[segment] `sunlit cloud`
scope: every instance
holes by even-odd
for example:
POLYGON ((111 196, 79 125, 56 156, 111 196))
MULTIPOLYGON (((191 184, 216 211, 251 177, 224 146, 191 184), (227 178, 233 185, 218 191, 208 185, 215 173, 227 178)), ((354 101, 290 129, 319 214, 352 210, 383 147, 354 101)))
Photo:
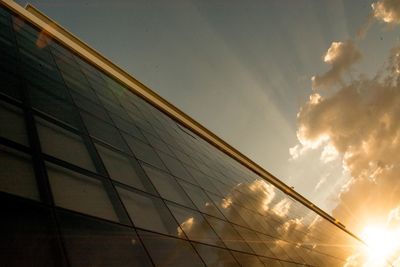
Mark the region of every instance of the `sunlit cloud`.
POLYGON ((333 145, 329 144, 328 144, 326 145, 325 145, 321 154, 320 160, 324 163, 328 163, 333 161, 337 159, 339 155, 338 151, 336 149, 333 145))
POLYGON ((320 180, 318 182, 314 188, 314 191, 316 191, 324 184, 325 184, 329 175, 329 174, 322 176, 320 180))
POLYGON ((283 217, 287 215, 291 206, 291 202, 288 199, 284 199, 279 202, 272 208, 272 212, 273 212, 280 217, 283 217))
POLYGON ((324 62, 330 65, 331 69, 327 72, 325 74, 313 76, 312 79, 312 85, 313 89, 323 88, 328 87, 334 85, 338 83, 343 83, 342 74, 350 69, 352 65, 361 59, 361 53, 359 50, 351 40, 344 42, 333 42, 327 51, 324 56, 324 62))
MULTIPOLYGON (((308 101, 300 109, 298 115, 298 144, 290 149, 291 158, 299 158, 309 149, 321 148, 322 152, 320 159, 324 164, 336 160, 342 160, 343 169, 351 177, 341 188, 336 197, 338 205, 331 213, 349 229, 362 236, 369 245, 369 250, 362 249, 349 257, 345 266, 383 266, 388 258, 393 263, 400 263, 400 184, 398 179, 400 172, 400 47, 393 47, 386 60, 381 60, 384 65, 372 79, 364 75, 354 79, 351 74, 353 65, 361 60, 361 53, 353 41, 333 42, 322 59, 332 67, 325 73, 312 77, 313 90, 308 101)), ((365 29, 365 33, 374 19, 393 25, 400 24, 400 1, 383 0, 375 2, 372 6, 373 15, 369 17, 365 29)), ((327 179, 323 176, 314 188, 316 191, 327 179)))
POLYGON ((381 0, 376 2, 371 5, 373 12, 374 17, 378 20, 391 24, 400 24, 400 2, 396 0, 381 0))

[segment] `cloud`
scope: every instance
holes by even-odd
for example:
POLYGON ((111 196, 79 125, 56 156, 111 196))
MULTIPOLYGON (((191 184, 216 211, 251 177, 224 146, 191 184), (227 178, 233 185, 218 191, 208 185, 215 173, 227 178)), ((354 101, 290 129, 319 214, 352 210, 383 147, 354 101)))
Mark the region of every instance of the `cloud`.
POLYGON ((324 163, 328 163, 333 161, 338 158, 339 154, 338 153, 334 146, 330 145, 332 144, 328 144, 326 145, 325 145, 321 154, 320 160, 324 163))
POLYGON ((338 83, 343 83, 342 77, 343 73, 349 70, 352 65, 361 59, 361 53, 359 50, 351 40, 344 42, 333 42, 329 48, 324 56, 324 61, 331 66, 330 70, 324 74, 318 75, 312 77, 312 85, 313 89, 328 87, 335 85, 338 83))
MULTIPOLYGON (((312 94, 309 101, 301 108, 298 114, 298 136, 301 144, 315 143, 319 140, 326 140, 318 143, 323 149, 322 160, 328 161, 340 155, 343 159, 343 164, 350 173, 352 180, 341 193, 338 206, 334 210, 332 214, 352 229, 362 229, 363 224, 372 218, 384 218, 389 210, 400 203, 400 184, 397 179, 400 175, 400 81, 399 75, 400 56, 400 47, 396 47, 391 51, 382 74, 370 79, 364 77, 352 81, 347 85, 342 85, 334 92, 328 96, 312 94)), ((337 47, 328 52, 324 60, 332 62, 337 59, 337 47)), ((347 60, 347 65, 355 60, 347 60)))
POLYGON ((291 202, 287 199, 283 199, 275 205, 272 209, 272 212, 279 216, 279 217, 283 217, 287 215, 291 206, 291 202))
POLYGON ((389 24, 400 24, 400 1, 396 0, 381 0, 376 2, 371 5, 373 11, 373 15, 377 20, 382 21, 389 24))
POLYGON ((317 191, 322 185, 323 184, 326 182, 329 175, 330 174, 327 174, 323 176, 322 177, 319 181, 314 188, 314 191, 317 191))

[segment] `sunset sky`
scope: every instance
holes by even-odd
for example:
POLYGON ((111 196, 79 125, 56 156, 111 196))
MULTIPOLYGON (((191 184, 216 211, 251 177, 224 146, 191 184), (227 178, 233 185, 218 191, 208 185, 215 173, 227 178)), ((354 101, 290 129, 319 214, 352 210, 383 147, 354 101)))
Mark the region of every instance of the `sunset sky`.
POLYGON ((400 221, 400 91, 397 81, 400 70, 399 46, 400 28, 400 1, 390 0, 338 0, 316 1, 307 0, 247 1, 201 1, 189 0, 157 1, 121 1, 39 1, 31 0, 32 4, 54 19, 84 41, 266 169, 358 233, 369 223, 391 224, 396 228, 400 221))

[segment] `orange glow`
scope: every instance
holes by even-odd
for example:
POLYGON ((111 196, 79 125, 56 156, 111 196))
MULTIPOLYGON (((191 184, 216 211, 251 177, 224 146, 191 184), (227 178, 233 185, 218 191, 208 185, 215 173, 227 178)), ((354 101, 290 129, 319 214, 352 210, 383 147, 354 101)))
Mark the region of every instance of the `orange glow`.
POLYGON ((38 36, 37 41, 36 39, 36 44, 38 48, 43 48, 47 46, 50 43, 50 39, 46 36, 48 35, 43 31, 41 31, 38 36))

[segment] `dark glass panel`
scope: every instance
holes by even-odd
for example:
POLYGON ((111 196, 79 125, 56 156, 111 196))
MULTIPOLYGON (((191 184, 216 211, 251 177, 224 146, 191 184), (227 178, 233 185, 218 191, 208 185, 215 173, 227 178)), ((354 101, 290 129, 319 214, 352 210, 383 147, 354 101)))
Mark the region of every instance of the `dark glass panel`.
POLYGON ((125 143, 120 134, 116 128, 89 114, 84 112, 81 112, 84 122, 90 134, 91 135, 108 144, 113 146, 118 149, 124 151, 129 151, 125 143))
POLYGON ((152 265, 136 234, 129 228, 90 218, 65 212, 57 212, 60 223, 61 231, 68 257, 71 266, 80 266, 84 267, 91 266, 102 266, 106 267, 113 266, 152 266, 152 265))
POLYGON ((155 193, 154 189, 149 180, 140 166, 134 158, 126 156, 122 154, 102 146, 96 144, 96 147, 111 178, 117 181, 133 187, 135 187, 141 190, 150 192, 151 193, 155 193))
POLYGON ((36 200, 40 200, 40 197, 38 189, 30 156, 7 147, 0 145, 0 191, 1 191, 32 199, 36 200))
POLYGON ((74 92, 72 92, 72 96, 76 105, 83 110, 86 111, 91 114, 96 116, 96 117, 105 121, 109 123, 111 123, 111 119, 109 118, 108 114, 104 108, 91 100, 87 99, 86 97, 82 96, 78 93, 74 92))
POLYGON ((121 130, 135 137, 144 142, 147 142, 147 140, 142 133, 135 125, 131 120, 127 121, 128 120, 123 119, 117 115, 110 113, 110 117, 111 117, 113 121, 115 126, 121 130))
MULTIPOLYGON (((17 77, 13 74, 9 72, 1 70, 0 68, 0 93, 4 94, 12 98, 20 100, 21 99, 21 95, 19 87, 19 81, 17 77)), ((0 55, 0 66, 2 61, 0 55)))
POLYGON ((43 267, 52 266, 66 266, 56 240, 56 235, 55 224, 50 209, 44 208, 16 198, 6 196, 0 192, 1 227, 0 228, 0 257, 2 266, 39 266, 43 267))
POLYGON ((126 208, 132 220, 136 227, 138 227, 174 236, 177 236, 181 230, 174 219, 162 200, 153 196, 134 190, 127 189, 117 186, 117 189, 122 201, 126 208))
POLYGON ((32 107, 36 109, 69 125, 75 128, 80 129, 82 128, 80 123, 79 114, 75 106, 71 105, 69 101, 63 100, 60 98, 51 94, 44 90, 39 89, 35 87, 29 86, 29 94, 31 102, 32 107))
POLYGON ((28 139, 25 124, 24 115, 22 109, 2 101, 0 101, 0 136, 11 140, 18 143, 28 146, 28 139))
POLYGON ((208 196, 201 188, 193 185, 189 183, 183 181, 179 181, 179 182, 182 186, 195 205, 201 212, 224 219, 223 215, 221 213, 210 198, 208 196))
POLYGON ((182 188, 178 183, 175 178, 167 173, 154 168, 147 165, 143 164, 144 169, 147 175, 150 179, 157 190, 161 197, 189 207, 194 208, 194 206, 191 201, 182 188))
POLYGON ((61 127, 39 117, 35 117, 38 132, 40 140, 42 151, 47 154, 71 163, 81 167, 92 171, 96 170, 90 155, 81 136, 78 135, 61 127))
POLYGON ((159 154, 162 160, 173 175, 180 178, 192 183, 196 183, 189 173, 182 164, 182 163, 177 160, 177 159, 166 154, 161 152, 157 153, 159 154))
POLYGON ((158 168, 165 170, 167 170, 167 169, 159 157, 152 147, 146 144, 131 136, 124 134, 123 135, 124 139, 126 140, 130 148, 136 157, 141 160, 158 168))
POLYGON ((114 221, 119 221, 113 205, 106 190, 106 188, 101 180, 95 179, 54 164, 46 163, 47 171, 50 184, 54 199, 55 205, 68 209, 103 218, 114 221))
POLYGON ((138 232, 142 239, 144 244, 152 258, 156 266, 185 267, 189 265, 192 267, 205 266, 201 260, 192 247, 188 242, 180 239, 173 238, 169 238, 165 236, 160 235, 142 231, 138 231, 138 232))

